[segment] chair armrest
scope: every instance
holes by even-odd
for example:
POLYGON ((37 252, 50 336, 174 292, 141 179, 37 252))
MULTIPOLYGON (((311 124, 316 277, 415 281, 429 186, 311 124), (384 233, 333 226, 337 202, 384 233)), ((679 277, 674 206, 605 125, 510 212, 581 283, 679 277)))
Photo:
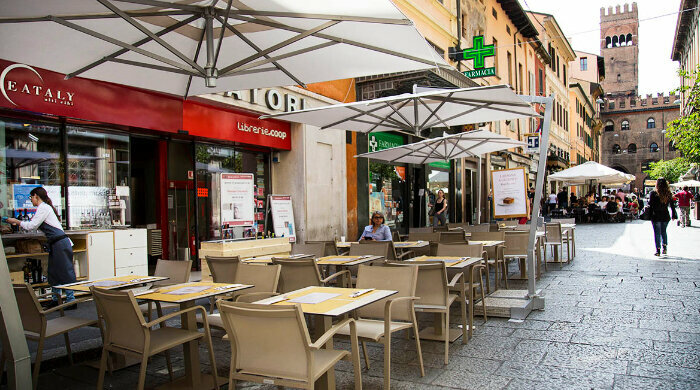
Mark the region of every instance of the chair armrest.
POLYGON ((90 299, 88 298, 84 298, 82 299, 76 299, 72 301, 64 303, 46 310, 42 310, 41 314, 47 314, 60 310, 65 309, 65 308, 79 303, 88 301, 90 299))
POLYGON ((408 300, 411 301, 415 301, 420 299, 419 297, 411 296, 405 296, 403 297, 399 297, 387 300, 385 304, 384 316, 385 328, 390 321, 391 323, 391 313, 393 304, 396 302, 408 300))
POLYGON ((400 255, 398 254, 396 255, 397 259, 398 260, 402 260, 405 258, 410 258, 414 257, 414 251, 410 250, 404 250, 400 255))
POLYGON ((326 284, 333 280, 342 275, 347 274, 348 280, 349 282, 351 279, 351 274, 349 270, 344 270, 335 273, 321 280, 322 283, 326 284))
POLYGON ((455 274, 451 281, 448 283, 448 287, 456 287, 457 282, 460 281, 460 278, 463 282, 464 278, 464 274, 462 272, 458 272, 460 273, 455 274))
POLYGON ((158 318, 158 319, 149 322, 142 325, 145 328, 150 328, 167 320, 176 316, 181 315, 188 312, 196 310, 202 310, 202 317, 205 327, 208 327, 208 322, 206 318, 207 313, 205 308, 200 305, 197 306, 191 307, 186 309, 177 311, 158 318))
POLYGON ((248 293, 237 295, 235 298, 235 302, 237 302, 241 301, 241 298, 245 298, 244 302, 250 302, 246 299, 251 298, 257 298, 254 300, 259 300, 279 295, 281 294, 274 292, 254 292, 252 293, 248 293))
POLYGON ((355 320, 351 318, 342 321, 333 326, 313 343, 309 346, 313 349, 317 350, 321 348, 339 331, 345 326, 349 324, 351 328, 351 336, 355 331, 355 320))

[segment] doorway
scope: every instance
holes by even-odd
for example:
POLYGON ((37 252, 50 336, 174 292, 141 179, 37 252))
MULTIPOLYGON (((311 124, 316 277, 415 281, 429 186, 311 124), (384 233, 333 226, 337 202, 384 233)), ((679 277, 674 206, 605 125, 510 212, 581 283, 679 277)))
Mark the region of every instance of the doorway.
POLYGON ((170 260, 193 260, 193 265, 197 263, 197 254, 195 206, 194 188, 193 143, 172 140, 168 142, 167 175, 167 216, 168 226, 163 229, 163 234, 167 232, 169 245, 168 249, 170 260))

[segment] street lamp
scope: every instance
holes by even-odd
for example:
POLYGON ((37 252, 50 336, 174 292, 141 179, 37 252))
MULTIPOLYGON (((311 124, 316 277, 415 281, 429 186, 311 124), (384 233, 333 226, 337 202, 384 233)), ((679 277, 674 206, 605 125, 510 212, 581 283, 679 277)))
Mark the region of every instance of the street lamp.
POLYGON ((665 134, 667 130, 665 130, 665 129, 661 131, 662 137, 661 149, 662 151, 662 160, 665 160, 665 146, 664 148, 665 142, 665 134))

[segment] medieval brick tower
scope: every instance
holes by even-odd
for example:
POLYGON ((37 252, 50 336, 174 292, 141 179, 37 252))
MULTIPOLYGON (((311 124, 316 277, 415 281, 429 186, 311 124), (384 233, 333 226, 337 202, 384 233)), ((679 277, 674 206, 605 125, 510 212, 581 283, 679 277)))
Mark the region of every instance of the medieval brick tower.
POLYGON ((613 13, 613 7, 608 7, 607 12, 601 7, 600 12, 601 54, 604 58, 607 76, 602 84, 604 91, 609 94, 634 96, 638 95, 638 62, 639 48, 638 32, 639 22, 637 4, 632 2, 631 9, 628 4, 624 4, 622 11, 620 5, 616 6, 613 13))

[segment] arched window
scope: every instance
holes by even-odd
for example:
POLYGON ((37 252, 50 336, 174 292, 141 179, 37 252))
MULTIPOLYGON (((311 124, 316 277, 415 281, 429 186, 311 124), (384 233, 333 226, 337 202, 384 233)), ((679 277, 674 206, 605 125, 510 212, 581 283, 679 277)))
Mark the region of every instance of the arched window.
POLYGON ((655 122, 654 118, 648 118, 647 123, 647 129, 651 129, 655 128, 655 122))
POLYGON ((612 47, 618 47, 619 45, 619 40, 618 36, 613 36, 612 41, 612 47))
POLYGON ((607 48, 611 48, 612 46, 612 42, 611 37, 607 36, 606 39, 606 45, 605 47, 607 48))
POLYGON ((629 33, 626 38, 627 46, 629 46, 633 45, 633 37, 631 33, 629 33))
POLYGON ((611 120, 607 120, 605 124, 605 131, 614 131, 614 122, 611 120))
POLYGON ((653 142, 650 146, 649 149, 651 153, 655 153, 659 151, 659 148, 657 143, 653 142))
POLYGON ((621 154, 621 149, 620 145, 616 144, 614 144, 612 148, 612 153, 615 154, 621 154))
POLYGON ((626 39, 624 34, 621 34, 619 37, 619 42, 620 46, 626 46, 626 39))
POLYGON ((630 130, 629 120, 623 120, 621 123, 621 130, 630 130))
POLYGON ((637 153, 637 148, 636 144, 632 143, 628 146, 627 150, 629 154, 632 154, 637 153))

